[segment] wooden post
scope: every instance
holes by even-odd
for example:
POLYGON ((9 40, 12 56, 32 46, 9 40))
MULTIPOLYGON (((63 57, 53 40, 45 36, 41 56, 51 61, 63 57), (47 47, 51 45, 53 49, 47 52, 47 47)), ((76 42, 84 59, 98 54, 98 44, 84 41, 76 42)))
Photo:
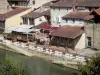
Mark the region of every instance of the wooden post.
POLYGON ((60 37, 58 37, 57 40, 57 46, 59 46, 60 37))

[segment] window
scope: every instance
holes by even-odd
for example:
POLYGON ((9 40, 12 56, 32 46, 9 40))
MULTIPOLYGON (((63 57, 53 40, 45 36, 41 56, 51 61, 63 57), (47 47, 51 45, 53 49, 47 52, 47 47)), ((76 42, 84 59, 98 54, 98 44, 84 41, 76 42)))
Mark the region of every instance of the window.
POLYGON ((91 44, 91 37, 87 37, 88 43, 88 47, 89 47, 93 46, 91 44))
POLYGON ((75 19, 72 20, 74 24, 75 20, 75 19))
POLYGON ((77 7, 78 10, 85 10, 85 7, 77 7))
POLYGON ((42 21, 41 17, 40 19, 39 17, 39 21, 42 21))
POLYGON ((75 19, 69 19, 69 23, 74 23, 75 21, 75 19))
POLYGON ((33 2, 33 4, 35 4, 35 0, 33 2))
POLYGON ((68 9, 65 10, 68 12, 68 9))
POLYGON ((72 39, 68 39, 67 41, 67 45, 69 48, 73 48, 73 40, 72 39))
POLYGON ((68 19, 65 20, 67 24, 68 20, 68 19))
POLYGON ((27 18, 23 18, 23 24, 28 24, 28 19, 27 18))
POLYGON ((29 18, 30 24, 30 25, 34 25, 34 19, 33 18, 29 18))
POLYGON ((60 7, 59 10, 60 12, 60 7))

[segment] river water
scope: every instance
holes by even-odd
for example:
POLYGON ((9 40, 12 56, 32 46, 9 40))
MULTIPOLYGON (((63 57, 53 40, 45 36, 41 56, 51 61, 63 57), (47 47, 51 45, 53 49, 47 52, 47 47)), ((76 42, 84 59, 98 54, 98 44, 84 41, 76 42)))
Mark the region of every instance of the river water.
POLYGON ((11 59, 12 63, 17 64, 21 63, 22 64, 23 64, 25 68, 29 71, 30 75, 77 75, 73 73, 77 73, 79 72, 75 70, 70 68, 64 67, 60 66, 62 65, 52 64, 50 60, 46 60, 36 57, 28 57, 23 55, 8 51, 2 50, 0 50, 0 60, 6 58, 6 57, 11 59))

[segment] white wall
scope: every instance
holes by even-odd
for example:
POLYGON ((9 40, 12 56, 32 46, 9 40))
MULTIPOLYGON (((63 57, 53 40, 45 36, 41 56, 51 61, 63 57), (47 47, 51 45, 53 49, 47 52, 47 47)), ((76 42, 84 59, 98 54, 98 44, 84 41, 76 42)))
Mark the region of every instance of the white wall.
POLYGON ((40 17, 35 19, 34 22, 35 26, 36 26, 42 23, 42 22, 46 22, 47 21, 44 16, 42 16, 40 17), (41 22, 40 20, 41 18, 41 22))
POLYGON ((85 34, 86 33, 82 34, 80 38, 75 47, 75 49, 81 49, 85 48, 85 34))
POLYGON ((74 22, 73 19, 67 19, 63 19, 61 25, 62 26, 70 25, 71 26, 84 26, 84 20, 82 20, 74 19, 74 22))
MULTIPOLYGON (((35 8, 37 8, 48 2, 52 1, 54 0, 35 0, 35 5, 33 5, 32 6, 33 10, 35 8)), ((33 2, 33 0, 31 0, 30 3, 32 4, 33 2)))
POLYGON ((53 8, 52 6, 51 11, 51 23, 53 26, 57 26, 61 25, 62 19, 62 18, 60 18, 60 23, 56 22, 58 21, 58 18, 59 16, 62 17, 67 14, 73 11, 72 8, 53 8))

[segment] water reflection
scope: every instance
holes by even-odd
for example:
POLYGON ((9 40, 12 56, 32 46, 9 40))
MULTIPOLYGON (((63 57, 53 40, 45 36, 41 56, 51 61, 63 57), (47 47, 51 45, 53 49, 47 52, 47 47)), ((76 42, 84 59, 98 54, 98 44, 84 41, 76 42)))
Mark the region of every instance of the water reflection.
POLYGON ((9 57, 12 61, 14 64, 22 63, 25 67, 30 73, 30 75, 75 75, 73 73, 79 72, 77 71, 76 70, 64 67, 54 64, 50 63, 52 62, 48 60, 49 61, 45 60, 41 59, 42 58, 34 57, 29 57, 19 54, 7 51, 0 51, 0 59, 7 57, 9 57))

